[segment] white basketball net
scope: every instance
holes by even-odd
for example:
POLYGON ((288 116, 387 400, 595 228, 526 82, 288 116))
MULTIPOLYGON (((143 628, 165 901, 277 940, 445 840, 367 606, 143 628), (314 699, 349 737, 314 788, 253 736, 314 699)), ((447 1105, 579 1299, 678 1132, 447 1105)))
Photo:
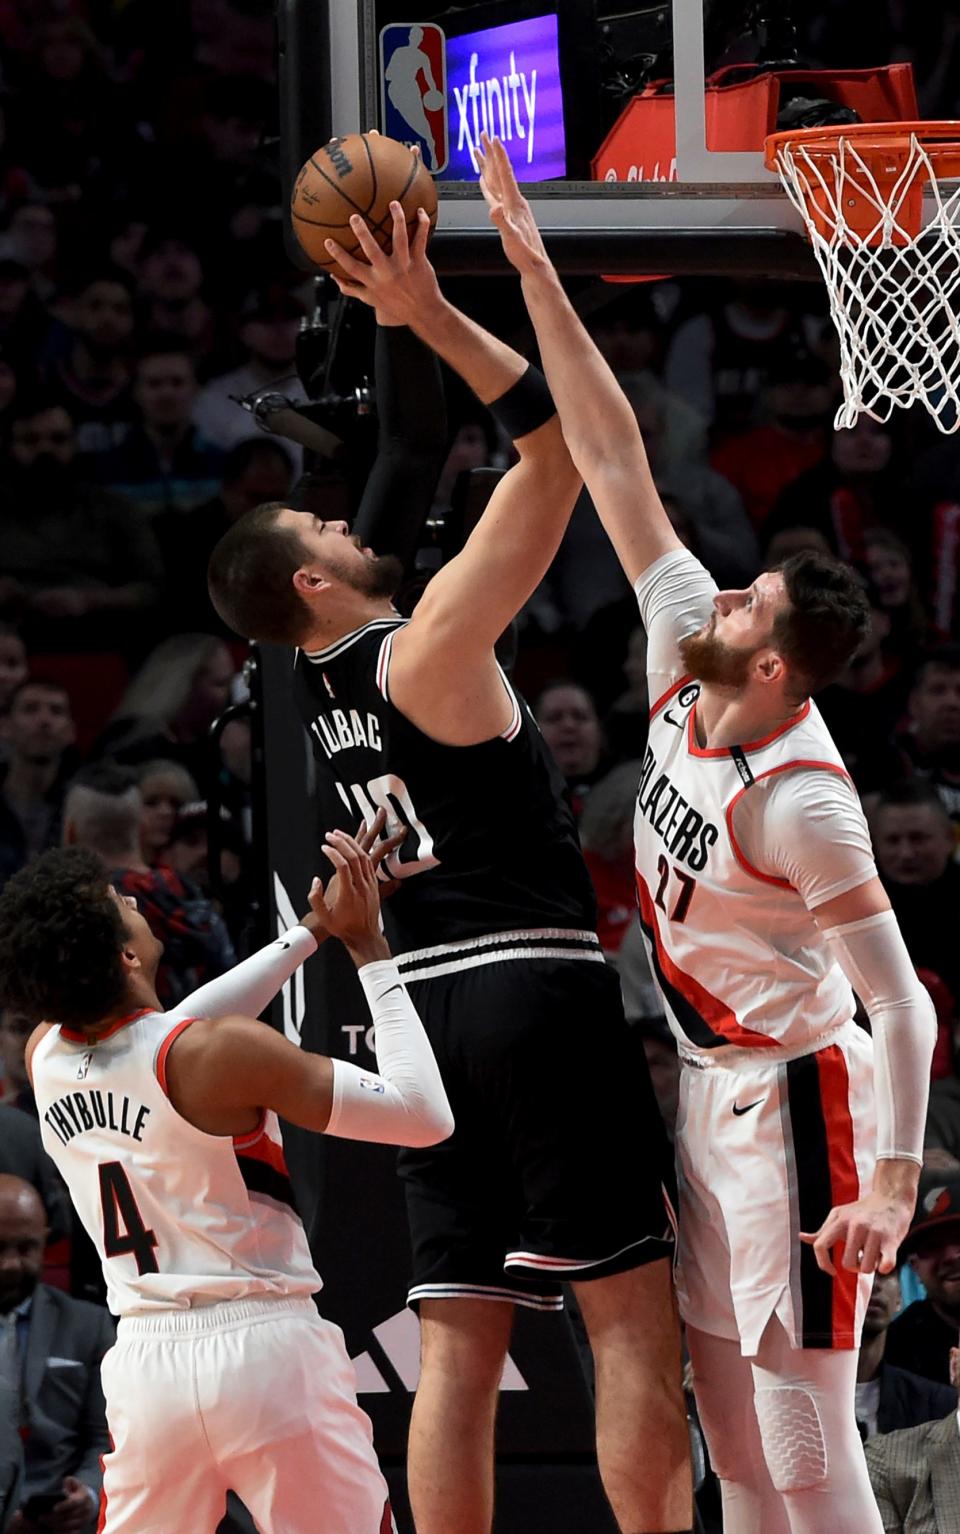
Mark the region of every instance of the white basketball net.
POLYGON ((777 164, 786 192, 803 219, 830 296, 831 313, 839 336, 844 401, 836 415, 836 426, 852 427, 862 412, 881 422, 889 420, 895 410, 922 403, 943 433, 960 430, 960 327, 956 302, 960 285, 960 183, 939 184, 936 170, 923 144, 913 135, 901 174, 890 187, 881 188, 853 139, 842 139, 824 164, 823 149, 811 154, 803 143, 785 144, 778 151, 777 164), (918 181, 931 192, 933 216, 914 237, 898 222, 908 194, 918 181), (853 200, 877 215, 871 231, 850 229, 844 213, 853 200), (816 198, 818 224, 808 204, 816 198))

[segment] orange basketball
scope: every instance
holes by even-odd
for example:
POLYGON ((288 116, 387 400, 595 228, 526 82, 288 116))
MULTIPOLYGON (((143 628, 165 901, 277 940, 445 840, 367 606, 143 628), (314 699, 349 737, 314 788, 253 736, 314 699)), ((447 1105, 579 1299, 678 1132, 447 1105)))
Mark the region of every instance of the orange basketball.
POLYGON ((420 160, 406 145, 382 135, 363 133, 334 138, 315 152, 301 168, 291 198, 292 224, 304 252, 318 268, 339 275, 341 270, 325 248, 324 240, 332 238, 360 260, 365 259, 348 221, 355 212, 362 216, 383 250, 390 251, 392 242, 392 218, 388 203, 397 199, 404 208, 409 236, 413 236, 419 206, 428 212, 432 231, 437 219, 437 194, 433 179, 420 160))

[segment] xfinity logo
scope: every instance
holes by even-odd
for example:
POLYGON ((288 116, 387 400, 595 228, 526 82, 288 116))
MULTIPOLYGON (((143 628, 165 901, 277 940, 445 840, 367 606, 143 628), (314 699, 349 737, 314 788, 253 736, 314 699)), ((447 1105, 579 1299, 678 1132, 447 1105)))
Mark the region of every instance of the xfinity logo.
POLYGON ((517 71, 515 52, 511 50, 509 56, 509 71, 504 75, 477 79, 479 53, 473 52, 470 56, 468 82, 461 88, 454 85, 453 93, 459 115, 457 150, 467 148, 475 171, 479 169, 476 153, 482 132, 498 136, 508 145, 515 139, 525 140, 525 158, 528 165, 532 163, 535 145, 537 69, 533 68, 528 78, 526 71, 517 71))

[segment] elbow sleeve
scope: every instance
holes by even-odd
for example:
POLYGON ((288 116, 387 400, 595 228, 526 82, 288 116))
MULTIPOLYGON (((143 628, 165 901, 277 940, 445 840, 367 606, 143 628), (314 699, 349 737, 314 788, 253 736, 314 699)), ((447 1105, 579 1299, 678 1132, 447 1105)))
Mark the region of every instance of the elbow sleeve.
POLYGON ((922 1158, 932 1058, 937 1034, 937 1018, 931 998, 918 978, 892 910, 828 931, 827 935, 842 968, 869 1015, 874 1041, 874 1071, 877 1123, 877 1156, 881 1159, 901 1157, 922 1163, 922 1158))
POLYGON ((392 961, 381 961, 361 968, 359 975, 374 1023, 374 1038, 379 1074, 364 1071, 349 1062, 333 1060, 333 1102, 326 1132, 346 1138, 417 1147, 438 1143, 453 1133, 453 1118, 436 1060, 423 1026, 392 961))

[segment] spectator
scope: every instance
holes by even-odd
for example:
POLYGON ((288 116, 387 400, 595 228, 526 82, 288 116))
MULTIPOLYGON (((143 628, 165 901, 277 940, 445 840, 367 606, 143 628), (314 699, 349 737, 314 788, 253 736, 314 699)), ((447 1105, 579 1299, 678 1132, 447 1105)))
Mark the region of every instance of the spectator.
POLYGON ((0 1007, 0 1100, 36 1117, 36 1106, 24 1059, 26 1044, 32 1030, 32 1024, 28 1018, 6 1007, 0 1007))
MULTIPOLYGON (((245 361, 230 371, 210 380, 200 391, 193 408, 193 421, 205 438, 225 451, 251 438, 263 440, 251 416, 236 403, 237 399, 271 386, 293 400, 305 400, 305 395, 295 370, 296 343, 305 310, 300 300, 281 285, 276 283, 259 290, 248 302, 239 336, 247 354, 245 361)), ((302 451, 296 443, 277 443, 287 455, 296 476, 302 471, 302 451)))
POLYGON ((28 201, 17 204, 10 212, 0 246, 5 254, 22 263, 30 275, 33 291, 47 304, 57 292, 57 262, 59 235, 55 211, 45 201, 28 201))
POLYGON ((585 688, 575 683, 561 680, 550 684, 539 694, 534 710, 536 721, 561 773, 565 778, 575 814, 579 817, 591 788, 605 772, 603 733, 592 697, 585 688))
POLYGON ((960 1005, 960 867, 954 859, 955 840, 952 823, 934 787, 916 778, 882 792, 871 811, 871 828, 878 868, 914 964, 941 975, 960 1005))
POLYGON ((157 993, 166 1009, 176 1005, 199 985, 225 972, 236 960, 224 920, 195 885, 168 866, 149 868, 140 849, 141 798, 133 772, 105 763, 89 767, 76 776, 69 789, 64 808, 64 843, 84 847, 96 854, 111 873, 112 883, 121 894, 133 897, 152 930, 165 946, 157 977, 157 993))
POLYGON ((773 533, 767 541, 765 533, 763 564, 764 571, 776 569, 795 553, 808 552, 831 554, 831 547, 825 535, 820 530, 804 526, 799 525, 781 528, 773 533))
POLYGON ((790 348, 772 363, 761 398, 768 419, 765 423, 723 439, 711 455, 712 466, 738 490, 756 533, 760 534, 780 494, 803 473, 821 464, 826 455, 829 432, 829 418, 835 392, 833 376, 824 362, 809 351, 790 348))
POLYGON ((956 1405, 947 1416, 939 1421, 875 1437, 866 1447, 867 1466, 886 1534, 952 1534, 960 1525, 960 1442, 956 1405))
POLYGON ((186 805, 198 800, 199 796, 196 784, 188 772, 177 762, 160 758, 144 763, 137 768, 136 777, 142 801, 142 812, 140 828, 140 845, 144 859, 150 867, 166 860, 164 855, 170 846, 179 813, 186 805))
POLYGON ((135 367, 133 393, 140 417, 117 446, 99 460, 96 473, 102 482, 125 496, 149 519, 161 512, 184 513, 212 497, 219 488, 224 453, 200 434, 191 419, 197 392, 197 382, 192 358, 176 338, 154 340, 140 354, 135 367))
POLYGON ((880 604, 890 619, 890 635, 884 647, 890 656, 906 664, 914 664, 920 653, 944 637, 931 627, 921 601, 913 575, 911 554, 905 544, 890 529, 878 527, 864 533, 865 566, 870 579, 878 594, 880 604))
POLYGON ((154 541, 123 500, 83 479, 77 460, 77 446, 73 420, 65 408, 49 398, 37 397, 16 403, 4 496, 5 512, 0 528, 0 617, 19 617, 29 650, 83 650, 121 647, 123 640, 118 618, 141 618, 152 613, 159 594, 160 560, 154 541))
POLYGON ((76 425, 77 450, 88 457, 104 454, 124 440, 135 419, 130 352, 133 340, 135 286, 129 274, 116 266, 99 266, 82 273, 73 285, 68 310, 70 324, 56 355, 47 368, 46 383, 51 398, 63 404, 76 425))
POLYGON ((0 622, 0 719, 6 714, 13 693, 27 677, 28 669, 26 648, 19 632, 13 625, 0 622))
POLYGON ((229 649, 218 637, 197 632, 173 635, 154 649, 133 678, 99 744, 101 753, 125 762, 138 763, 161 757, 176 760, 190 772, 206 798, 211 776, 209 726, 229 704, 236 671, 229 649))
POLYGON ((858 1426, 865 1441, 876 1435, 913 1427, 942 1417, 956 1405, 956 1391, 891 1364, 885 1358, 888 1329, 901 1305, 901 1290, 897 1272, 886 1274, 876 1272, 865 1316, 857 1369, 856 1407, 858 1426))
POLYGON ((950 1157, 960 1169, 960 1079, 954 1074, 932 1082, 929 1101, 925 1137, 925 1148, 950 1157))
POLYGON ((674 399, 651 374, 621 380, 641 430, 645 448, 659 491, 677 502, 693 527, 698 553, 721 587, 742 587, 751 581, 759 570, 759 550, 755 534, 737 489, 707 462, 703 424, 683 401, 674 399), (684 412, 688 421, 685 429, 680 422, 684 412))
POLYGON ((75 737, 70 701, 65 689, 53 682, 27 680, 14 693, 3 723, 8 759, 0 765, 0 885, 39 852, 59 843, 61 811, 66 777, 65 760, 75 737))
POLYGON ((25 88, 18 92, 11 115, 11 138, 17 153, 50 201, 67 205, 78 202, 94 179, 98 168, 111 160, 115 169, 121 149, 121 117, 117 95, 108 88, 105 54, 92 30, 76 16, 60 16, 43 21, 34 33, 25 76, 25 88))
POLYGON ((944 645, 930 651, 916 670, 908 702, 910 728, 899 736, 899 745, 910 768, 933 784, 956 827, 960 827, 960 645, 944 645))
POLYGON ((728 298, 713 308, 693 315, 678 327, 669 348, 664 376, 667 387, 698 410, 702 418, 713 427, 716 442, 755 423, 758 395, 782 351, 796 347, 797 321, 787 302, 787 294, 782 284, 744 281, 733 285, 728 298))
POLYGON ((834 430, 827 460, 804 473, 783 491, 764 526, 767 539, 784 529, 799 525, 816 529, 827 539, 831 552, 843 559, 861 563, 865 560, 867 531, 878 526, 896 526, 904 511, 900 477, 894 459, 894 438, 891 428, 862 414, 854 427, 834 430))
POLYGON ((0 1102, 0 1176, 22 1179, 38 1189, 44 1207, 51 1240, 58 1240, 69 1232, 72 1221, 72 1206, 54 1165, 43 1147, 39 1126, 35 1118, 16 1106, 0 1102))
POLYGON ((641 758, 646 745, 649 704, 646 667, 647 651, 646 631, 638 624, 630 634, 621 668, 628 686, 614 701, 604 720, 603 727, 611 756, 619 761, 625 758, 641 758))
POLYGON ((144 329, 149 338, 161 338, 165 344, 172 344, 174 337, 192 360, 197 372, 208 371, 208 362, 215 367, 220 327, 216 314, 203 296, 203 269, 198 251, 186 235, 175 230, 156 228, 149 229, 140 250, 140 291, 146 302, 144 329))
POLYGON ((860 794, 872 793, 902 775, 902 765, 893 737, 905 714, 909 689, 909 677, 896 662, 886 655, 884 646, 892 624, 875 588, 868 583, 867 588, 871 611, 871 627, 868 636, 839 677, 818 695, 817 703, 860 794))
POLYGON ((14 402, 19 388, 19 382, 17 374, 4 346, 0 343, 0 436, 5 440, 8 434, 10 422, 12 418, 14 402))
POLYGON ((290 459, 280 443, 262 434, 239 443, 226 454, 222 466, 219 493, 204 504, 186 512, 161 512, 152 525, 165 565, 168 588, 179 622, 184 628, 225 635, 229 633, 210 603, 206 574, 209 557, 218 540, 239 517, 261 503, 289 498, 292 482, 290 459))
POLYGON ((604 951, 609 957, 617 954, 629 924, 636 914, 636 882, 633 846, 633 823, 637 788, 642 762, 628 761, 614 768, 593 787, 580 815, 580 834, 584 857, 596 893, 598 912, 597 931, 604 951))
POLYGON ((951 1383, 950 1354, 956 1345, 960 1320, 960 1172, 924 1171, 921 1175, 917 1206, 911 1228, 901 1248, 900 1259, 907 1260, 926 1290, 926 1298, 912 1303, 889 1325, 886 1355, 889 1362, 941 1383, 951 1383))
POLYGON ((31 1534, 36 1525, 65 1534, 91 1534, 97 1525, 102 1481, 101 1458, 110 1448, 100 1376, 101 1360, 114 1342, 114 1329, 107 1311, 40 1283, 47 1232, 46 1214, 35 1188, 20 1178, 0 1175, 0 1317, 14 1332, 19 1365, 22 1423, 24 1430, 24 1470, 19 1517, 12 1521, 11 1534, 31 1534), (36 1520, 28 1515, 32 1497, 59 1495, 55 1506, 36 1520))

